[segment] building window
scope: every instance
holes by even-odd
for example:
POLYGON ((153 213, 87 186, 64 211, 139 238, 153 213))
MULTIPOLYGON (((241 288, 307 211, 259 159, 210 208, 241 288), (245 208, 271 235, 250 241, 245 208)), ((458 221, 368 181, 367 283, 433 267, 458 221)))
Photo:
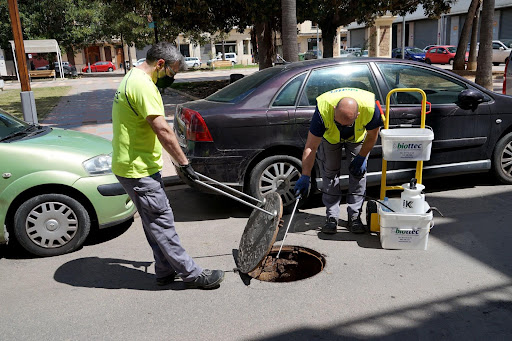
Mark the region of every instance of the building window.
POLYGON ((243 53, 244 55, 248 55, 250 54, 249 50, 250 42, 249 40, 244 40, 243 43, 243 53))

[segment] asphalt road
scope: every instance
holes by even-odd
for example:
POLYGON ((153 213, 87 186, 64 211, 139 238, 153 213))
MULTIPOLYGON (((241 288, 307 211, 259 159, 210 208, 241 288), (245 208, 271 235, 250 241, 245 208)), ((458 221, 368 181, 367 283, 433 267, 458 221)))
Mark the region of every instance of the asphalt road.
MULTIPOLYGON (((341 225, 336 235, 328 236, 316 231, 324 222, 324 210, 318 196, 296 214, 285 244, 308 247, 324 255, 327 262, 324 271, 308 279, 289 283, 270 283, 251 280, 229 271, 220 288, 212 291, 185 290, 180 281, 164 288, 154 285, 152 256, 144 237, 139 218, 129 227, 123 226, 95 232, 82 249, 70 254, 51 258, 33 259, 4 246, 0 247, 0 340, 310 340, 363 339, 408 340, 469 339, 512 340, 512 256, 510 249, 512 239, 511 220, 512 186, 496 185, 486 174, 426 181, 427 202, 444 213, 445 218, 435 215, 435 226, 431 231, 427 250, 383 250, 376 235, 351 235, 341 225)), ((168 188, 168 195, 175 212, 178 232, 186 249, 203 267, 231 270, 236 266, 233 258, 251 210, 225 197, 201 194, 183 185, 168 188)), ((378 196, 378 188, 372 188, 368 194, 378 196)), ((278 246, 284 233, 282 229, 278 236, 278 246)), ((284 216, 285 228, 290 216, 284 216)))

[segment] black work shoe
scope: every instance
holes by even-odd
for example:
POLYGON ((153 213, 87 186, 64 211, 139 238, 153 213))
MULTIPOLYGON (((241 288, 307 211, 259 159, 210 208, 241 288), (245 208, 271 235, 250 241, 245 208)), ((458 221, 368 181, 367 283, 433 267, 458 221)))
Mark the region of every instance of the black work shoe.
POLYGON ((348 227, 349 231, 355 234, 362 234, 366 232, 366 229, 360 218, 359 217, 355 219, 351 219, 350 218, 348 227))
POLYGON ((337 231, 337 219, 334 217, 328 217, 322 229, 322 232, 326 234, 335 234, 337 231))
POLYGON ((176 272, 171 273, 171 274, 164 277, 157 278, 156 280, 156 284, 159 286, 164 286, 173 283, 177 276, 176 272))
POLYGON ((216 287, 220 285, 224 278, 224 272, 221 270, 214 270, 204 269, 200 275, 193 281, 185 283, 187 288, 211 289, 216 287))

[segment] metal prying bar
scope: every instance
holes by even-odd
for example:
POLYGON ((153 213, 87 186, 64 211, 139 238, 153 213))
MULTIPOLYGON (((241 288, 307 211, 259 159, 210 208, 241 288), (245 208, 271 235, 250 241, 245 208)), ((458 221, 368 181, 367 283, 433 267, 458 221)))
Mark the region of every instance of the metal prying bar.
POLYGON ((289 229, 291 225, 292 220, 296 210, 298 204, 300 199, 301 199, 301 195, 299 195, 296 199, 296 201, 293 209, 292 214, 290 218, 289 223, 287 227, 286 231, 281 244, 280 248, 276 257, 276 259, 279 259, 279 256, 283 246, 289 229))
POLYGON ((195 172, 199 177, 214 183, 224 188, 232 191, 242 196, 253 200, 257 202, 261 205, 265 203, 265 202, 251 196, 247 195, 247 194, 237 190, 224 184, 217 181, 201 174, 196 172, 195 172))
POLYGON ((239 198, 229 193, 223 191, 217 188, 199 180, 195 180, 195 182, 200 184, 212 190, 222 194, 237 201, 246 205, 250 207, 261 211, 273 217, 277 216, 277 212, 276 211, 272 212, 265 210, 258 206, 254 205, 239 198))

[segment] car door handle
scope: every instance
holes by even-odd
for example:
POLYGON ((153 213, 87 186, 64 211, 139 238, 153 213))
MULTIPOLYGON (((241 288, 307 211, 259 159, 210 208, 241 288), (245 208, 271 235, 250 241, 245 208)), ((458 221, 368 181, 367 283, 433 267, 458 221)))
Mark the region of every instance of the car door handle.
POLYGON ((415 114, 407 113, 402 113, 400 116, 401 119, 415 119, 419 117, 415 114))

